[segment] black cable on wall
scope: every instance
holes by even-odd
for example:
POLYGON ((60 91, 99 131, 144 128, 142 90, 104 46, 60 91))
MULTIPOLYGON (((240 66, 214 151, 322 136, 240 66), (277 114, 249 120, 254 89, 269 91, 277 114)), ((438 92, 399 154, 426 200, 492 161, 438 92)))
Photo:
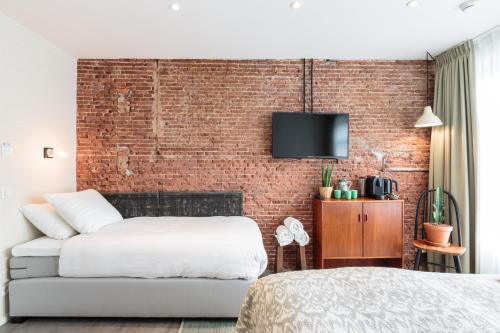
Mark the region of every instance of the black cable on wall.
POLYGON ((307 59, 303 58, 303 111, 305 114, 306 110, 306 60, 307 59))
POLYGON ((314 109, 313 98, 313 77, 314 63, 314 59, 311 58, 310 78, 310 102, 311 104, 310 111, 312 114, 314 109))

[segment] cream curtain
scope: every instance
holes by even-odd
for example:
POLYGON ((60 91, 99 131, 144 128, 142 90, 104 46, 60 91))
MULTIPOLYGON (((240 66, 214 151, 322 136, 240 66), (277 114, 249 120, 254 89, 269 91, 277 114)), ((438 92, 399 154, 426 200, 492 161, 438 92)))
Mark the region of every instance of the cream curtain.
POLYGON ((500 249, 499 245, 500 229, 500 218, 497 205, 498 193, 500 186, 499 174, 500 151, 499 147, 500 121, 500 26, 474 40, 474 52, 476 79, 478 131, 478 199, 477 236, 477 273, 500 273, 500 249))
MULTIPOLYGON (((436 71, 434 101, 434 112, 443 121, 443 125, 432 129, 429 181, 429 188, 440 186, 451 193, 457 200, 461 215, 461 220, 463 244, 468 250, 461 258, 464 272, 475 272, 475 266, 476 196, 476 124, 475 107, 473 45, 471 40, 464 43, 441 54, 436 57, 436 71)), ((453 260, 437 255, 428 254, 428 262, 442 263, 453 266, 453 260)), ((429 270, 436 270, 436 266, 429 266, 429 270)), ((454 240, 458 239, 455 232, 454 240)))

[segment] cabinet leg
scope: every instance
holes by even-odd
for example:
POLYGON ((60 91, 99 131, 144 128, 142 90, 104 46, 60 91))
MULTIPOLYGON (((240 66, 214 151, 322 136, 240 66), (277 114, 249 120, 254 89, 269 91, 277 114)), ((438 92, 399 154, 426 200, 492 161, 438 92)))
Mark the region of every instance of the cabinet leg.
POLYGON ((422 250, 418 249, 417 249, 415 262, 414 269, 418 271, 420 267, 421 256, 422 254, 422 250))

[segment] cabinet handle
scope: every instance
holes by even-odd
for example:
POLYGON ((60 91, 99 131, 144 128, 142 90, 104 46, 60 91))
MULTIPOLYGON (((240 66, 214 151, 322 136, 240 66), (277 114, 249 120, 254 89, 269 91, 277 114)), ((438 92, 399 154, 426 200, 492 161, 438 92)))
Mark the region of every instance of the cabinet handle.
POLYGON ((368 222, 368 216, 369 215, 365 214, 365 222, 368 222))
POLYGON ((358 214, 358 222, 361 222, 361 214, 358 214))

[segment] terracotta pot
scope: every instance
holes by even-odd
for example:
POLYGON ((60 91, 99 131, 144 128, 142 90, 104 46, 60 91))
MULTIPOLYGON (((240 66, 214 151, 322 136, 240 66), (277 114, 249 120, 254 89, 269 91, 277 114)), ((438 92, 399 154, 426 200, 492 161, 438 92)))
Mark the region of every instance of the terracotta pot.
POLYGON ((424 227, 426 236, 426 242, 432 245, 438 246, 445 247, 450 245, 449 241, 450 235, 453 230, 452 226, 445 224, 424 223, 424 227))
POLYGON ((319 188, 320 198, 323 199, 330 199, 332 195, 333 187, 321 187, 319 188))

